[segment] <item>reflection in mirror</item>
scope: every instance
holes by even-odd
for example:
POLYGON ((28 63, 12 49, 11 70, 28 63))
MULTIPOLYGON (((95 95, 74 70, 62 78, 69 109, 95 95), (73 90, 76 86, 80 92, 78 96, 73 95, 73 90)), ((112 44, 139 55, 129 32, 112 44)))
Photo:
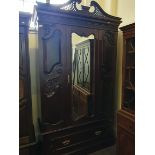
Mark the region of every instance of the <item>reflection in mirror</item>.
POLYGON ((73 120, 75 121, 91 115, 92 109, 92 68, 93 62, 94 44, 94 35, 91 35, 87 37, 82 37, 74 33, 72 33, 72 112, 73 120))

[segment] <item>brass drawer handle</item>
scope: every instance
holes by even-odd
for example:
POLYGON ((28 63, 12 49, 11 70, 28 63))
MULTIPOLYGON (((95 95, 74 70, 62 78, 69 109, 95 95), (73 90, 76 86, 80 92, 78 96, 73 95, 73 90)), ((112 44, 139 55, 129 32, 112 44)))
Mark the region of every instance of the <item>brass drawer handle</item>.
POLYGON ((101 135, 103 131, 95 131, 94 133, 96 136, 101 135))
POLYGON ((70 140, 65 140, 61 143, 66 146, 67 145, 70 143, 70 140))

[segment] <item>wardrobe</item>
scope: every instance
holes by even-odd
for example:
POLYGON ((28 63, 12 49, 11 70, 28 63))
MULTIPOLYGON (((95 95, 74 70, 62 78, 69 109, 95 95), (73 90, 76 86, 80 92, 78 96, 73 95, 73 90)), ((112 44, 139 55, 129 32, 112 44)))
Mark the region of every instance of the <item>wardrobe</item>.
POLYGON ((39 105, 40 109, 40 112, 38 120, 40 131, 40 135, 39 139, 40 143, 40 151, 42 155, 73 154, 84 155, 115 144, 115 97, 115 75, 116 65, 117 39, 118 27, 121 22, 120 18, 112 16, 106 13, 95 1, 91 1, 90 6, 84 6, 80 4, 82 0, 69 0, 67 3, 59 5, 54 5, 47 3, 43 3, 37 2, 37 4, 34 8, 32 19, 38 31, 38 57, 39 79, 40 101, 39 105))

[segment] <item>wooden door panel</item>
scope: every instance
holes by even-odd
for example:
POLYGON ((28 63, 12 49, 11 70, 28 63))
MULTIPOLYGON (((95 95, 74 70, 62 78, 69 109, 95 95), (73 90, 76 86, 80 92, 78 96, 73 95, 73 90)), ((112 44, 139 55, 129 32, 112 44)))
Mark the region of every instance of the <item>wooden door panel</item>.
POLYGON ((54 69, 55 66, 59 64, 61 64, 61 31, 57 30, 55 30, 50 36, 46 37, 43 38, 44 58, 44 72, 47 73, 51 73, 54 69))
POLYGON ((41 80, 41 94, 42 116, 42 121, 43 123, 47 123, 52 125, 56 125, 61 123, 65 121, 65 108, 67 108, 63 105, 68 103, 68 93, 67 91, 68 87, 67 74, 68 76, 67 69, 67 55, 65 41, 65 37, 66 37, 64 32, 65 26, 64 28, 57 25, 52 26, 42 25, 44 26, 40 29, 41 35, 42 33, 40 40, 41 38, 42 47, 40 51, 40 58, 41 64, 40 68, 41 80))
POLYGON ((102 115, 102 114, 107 117, 113 117, 114 109, 114 94, 115 82, 116 56, 116 51, 117 47, 116 42, 117 38, 117 34, 116 32, 104 31, 99 31, 99 39, 98 44, 100 51, 98 60, 99 62, 99 67, 98 65, 99 70, 97 88, 98 91, 97 96, 97 113, 102 115))

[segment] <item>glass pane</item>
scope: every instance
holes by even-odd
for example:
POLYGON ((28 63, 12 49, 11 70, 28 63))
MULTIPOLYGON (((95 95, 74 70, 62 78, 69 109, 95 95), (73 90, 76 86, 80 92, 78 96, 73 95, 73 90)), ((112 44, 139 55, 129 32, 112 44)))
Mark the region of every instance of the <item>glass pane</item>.
POLYGON ((134 38, 130 38, 126 40, 126 59, 125 76, 125 80, 124 97, 124 104, 123 102, 124 107, 129 109, 134 110, 135 106, 135 40, 134 38))

